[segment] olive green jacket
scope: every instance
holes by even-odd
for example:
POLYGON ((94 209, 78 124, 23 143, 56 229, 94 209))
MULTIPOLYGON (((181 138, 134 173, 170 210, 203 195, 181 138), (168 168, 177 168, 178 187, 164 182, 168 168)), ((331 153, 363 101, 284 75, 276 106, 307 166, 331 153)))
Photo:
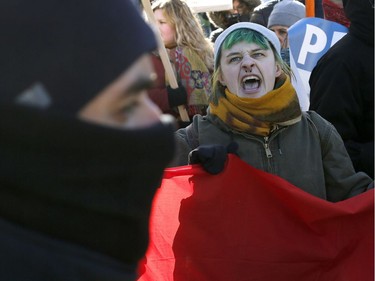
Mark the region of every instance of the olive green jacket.
POLYGON ((301 121, 290 126, 278 127, 267 137, 235 132, 215 116, 209 113, 205 116, 196 115, 191 125, 186 128, 179 129, 176 133, 177 151, 175 159, 170 166, 188 165, 188 153, 200 145, 220 144, 225 146, 234 141, 238 143, 238 156, 246 162, 256 168, 279 176, 305 191, 323 199, 334 202, 340 201, 362 193, 373 185, 373 181, 367 174, 360 172, 355 172, 342 140, 333 125, 314 112, 304 112, 301 121))

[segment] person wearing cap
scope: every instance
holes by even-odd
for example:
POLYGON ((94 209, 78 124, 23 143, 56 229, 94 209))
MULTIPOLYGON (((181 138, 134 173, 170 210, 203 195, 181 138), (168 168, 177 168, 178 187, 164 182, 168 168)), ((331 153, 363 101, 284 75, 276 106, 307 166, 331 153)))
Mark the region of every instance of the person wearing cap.
POLYGON ((374 60, 374 0, 343 0, 343 5, 346 16, 350 22, 348 33, 330 48, 319 60, 313 69, 309 78, 310 92, 310 110, 314 110, 329 121, 335 126, 343 140, 356 170, 366 172, 370 177, 374 177, 374 60))
MULTIPOLYGON (((268 23, 269 17, 273 9, 276 4, 282 1, 283 0, 269 0, 267 1, 262 1, 262 2, 259 6, 255 7, 251 17, 249 22, 251 22, 263 25, 263 26, 267 27, 268 23)), ((317 2, 321 1, 315 0, 316 6, 315 5, 316 10, 319 9, 319 5, 322 5, 317 2)), ((298 1, 305 5, 305 0, 296 0, 298 1)), ((323 17, 318 14, 316 14, 316 17, 323 17)))
POLYGON ((215 69, 213 83, 213 93, 206 116, 195 116, 191 125, 176 132, 177 152, 173 165, 180 165, 200 163, 206 171, 215 175, 224 169, 228 153, 236 153, 243 161, 256 168, 277 175, 314 196, 333 202, 337 202, 359 194, 372 187, 373 180, 364 173, 355 171, 341 139, 336 130, 331 124, 314 112, 301 112, 297 95, 290 81, 290 69, 280 56, 280 43, 275 33, 263 26, 252 23, 238 23, 231 26, 222 33, 215 42, 215 69))
POLYGON ((298 21, 306 16, 306 12, 305 5, 298 1, 292 0, 283 0, 275 5, 269 17, 268 22, 268 28, 275 32, 280 41, 281 47, 281 53, 283 60, 287 62, 288 65, 290 65, 289 47, 288 36, 288 28, 294 24, 298 21))
POLYGON ((0 133, 0 279, 5 280, 78 280, 136 280, 138 262, 144 255, 148 246, 148 222, 152 200, 165 168, 173 156, 175 126, 172 118, 164 117, 147 95, 147 90, 156 78, 149 54, 157 48, 155 34, 132 2, 119 0, 87 0, 77 1, 39 0, 31 1, 20 0, 16 1, 0 1, 0 32, 4 43, 0 47, 0 133))

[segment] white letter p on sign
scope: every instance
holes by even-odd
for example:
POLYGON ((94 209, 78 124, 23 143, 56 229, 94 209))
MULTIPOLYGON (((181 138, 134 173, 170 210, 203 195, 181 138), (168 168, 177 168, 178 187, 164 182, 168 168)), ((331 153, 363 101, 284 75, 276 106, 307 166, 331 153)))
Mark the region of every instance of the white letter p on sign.
POLYGON ((307 55, 309 53, 318 53, 324 50, 325 47, 327 43, 327 37, 324 31, 321 29, 315 26, 308 24, 306 26, 306 31, 304 39, 298 59, 298 63, 303 64, 301 65, 305 64, 307 55), (315 41, 317 41, 313 44, 312 45, 312 41, 314 34, 315 36, 315 41))

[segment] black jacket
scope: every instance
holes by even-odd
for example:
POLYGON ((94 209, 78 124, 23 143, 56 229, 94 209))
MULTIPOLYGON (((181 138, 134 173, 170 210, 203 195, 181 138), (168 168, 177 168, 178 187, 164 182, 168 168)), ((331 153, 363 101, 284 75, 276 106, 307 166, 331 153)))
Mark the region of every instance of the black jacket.
POLYGON ((0 246, 1 250, 0 261, 0 275, 2 280, 33 281, 33 280, 76 281, 88 280, 93 281, 97 280, 126 281, 132 281, 136 279, 136 264, 131 265, 127 265, 110 257, 69 242, 53 238, 20 226, 6 220, 0 218, 0 246))
POLYGON ((374 9, 369 0, 346 0, 344 4, 345 13, 351 22, 348 34, 333 46, 318 62, 311 74, 309 82, 311 90, 310 95, 310 109, 316 111, 335 126, 343 139, 350 156, 357 171, 364 171, 374 178, 374 9))

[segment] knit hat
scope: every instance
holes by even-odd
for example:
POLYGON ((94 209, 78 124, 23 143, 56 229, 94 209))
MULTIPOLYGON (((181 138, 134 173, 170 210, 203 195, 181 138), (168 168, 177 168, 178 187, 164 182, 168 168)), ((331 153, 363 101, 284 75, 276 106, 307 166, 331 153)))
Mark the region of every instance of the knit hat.
POLYGON ((289 27, 301 19, 306 17, 306 12, 305 5, 298 1, 292 0, 283 0, 275 5, 269 17, 268 22, 268 28, 269 28, 275 25, 279 25, 289 27))
POLYGON ((218 37, 215 42, 214 46, 214 50, 215 68, 217 67, 218 58, 218 54, 222 44, 229 34, 236 30, 241 29, 247 29, 255 31, 263 35, 272 44, 275 49, 279 54, 280 56, 280 42, 278 38, 275 34, 274 32, 263 26, 259 24, 248 22, 241 22, 230 26, 230 27, 224 30, 218 37))
POLYGON ((117 0, 63 0, 15 0, 15 1, 0 1, 0 33, 4 44, 0 44, 0 102, 14 102, 31 89, 36 93, 47 93, 50 99, 49 108, 74 113, 112 82, 143 54, 155 50, 157 45, 154 33, 141 16, 139 11, 131 1, 117 0))

